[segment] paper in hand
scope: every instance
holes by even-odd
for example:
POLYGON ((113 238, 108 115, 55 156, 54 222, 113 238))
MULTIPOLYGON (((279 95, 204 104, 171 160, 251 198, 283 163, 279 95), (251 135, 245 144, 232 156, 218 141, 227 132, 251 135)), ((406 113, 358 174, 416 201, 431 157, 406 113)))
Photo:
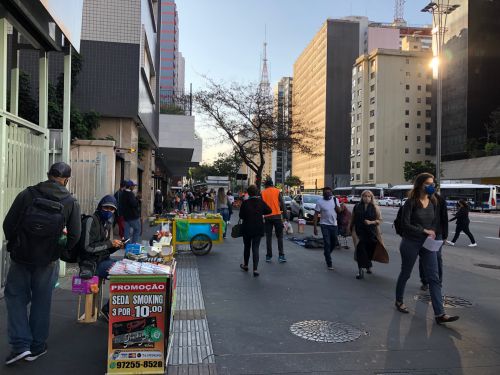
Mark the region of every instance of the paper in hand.
POLYGON ((430 251, 436 252, 440 250, 444 242, 445 241, 439 240, 435 240, 428 236, 423 245, 424 248, 430 251))

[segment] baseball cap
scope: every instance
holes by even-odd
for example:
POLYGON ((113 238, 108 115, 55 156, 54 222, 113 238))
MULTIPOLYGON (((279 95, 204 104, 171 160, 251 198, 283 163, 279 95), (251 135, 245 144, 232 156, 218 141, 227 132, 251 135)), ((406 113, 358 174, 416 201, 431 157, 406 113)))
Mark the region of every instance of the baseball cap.
POLYGON ((49 170, 48 175, 54 177, 67 178, 71 177, 71 167, 67 164, 63 162, 57 162, 52 165, 49 170))
POLYGON ((138 185, 132 180, 127 180, 126 185, 127 187, 131 187, 136 186, 138 185))

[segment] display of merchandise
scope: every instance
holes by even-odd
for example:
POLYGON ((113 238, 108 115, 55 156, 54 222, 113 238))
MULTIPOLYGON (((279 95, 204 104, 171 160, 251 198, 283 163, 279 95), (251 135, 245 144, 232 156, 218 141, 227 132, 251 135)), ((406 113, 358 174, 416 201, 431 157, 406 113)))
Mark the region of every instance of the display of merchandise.
POLYGON ((172 268, 172 263, 168 264, 161 264, 146 262, 141 262, 135 261, 128 259, 124 259, 117 262, 113 265, 109 271, 109 275, 159 275, 163 274, 167 275, 171 274, 172 268))

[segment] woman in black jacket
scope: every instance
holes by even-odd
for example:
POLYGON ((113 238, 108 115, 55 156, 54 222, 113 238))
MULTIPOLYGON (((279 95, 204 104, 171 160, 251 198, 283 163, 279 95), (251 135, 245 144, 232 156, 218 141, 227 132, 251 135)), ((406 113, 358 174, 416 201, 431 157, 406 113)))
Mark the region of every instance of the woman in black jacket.
POLYGON ((240 207, 239 216, 242 221, 242 230, 244 245, 244 263, 240 264, 240 268, 247 273, 251 248, 252 251, 253 259, 253 274, 256 278, 259 274, 257 270, 259 261, 259 248, 261 239, 264 235, 264 222, 263 215, 267 215, 272 212, 271 208, 258 197, 258 188, 254 185, 250 185, 247 190, 250 199, 245 200, 240 207))
POLYGON ((468 236, 471 242, 472 243, 467 246, 476 248, 477 244, 469 228, 470 221, 469 218, 469 209, 466 200, 459 200, 458 204, 459 208, 454 217, 449 222, 456 220, 456 229, 454 237, 451 241, 447 241, 447 244, 454 246, 459 236, 462 231, 468 236))

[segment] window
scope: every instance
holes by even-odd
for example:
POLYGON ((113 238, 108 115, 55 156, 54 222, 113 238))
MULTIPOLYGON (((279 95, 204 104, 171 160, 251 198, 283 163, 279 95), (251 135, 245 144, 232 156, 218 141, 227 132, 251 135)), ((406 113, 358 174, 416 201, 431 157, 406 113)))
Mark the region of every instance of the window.
POLYGON ((354 179, 354 174, 351 174, 351 181, 355 180, 354 179))
POLYGON ((417 111, 417 116, 421 116, 421 111, 417 111))
POLYGON ((432 98, 430 97, 426 97, 426 103, 427 105, 431 105, 432 103, 432 98))
POLYGON ((431 123, 427 122, 425 125, 425 129, 427 130, 431 130, 431 123))
POLYGON ((376 91, 375 90, 375 85, 371 85, 370 88, 370 92, 376 91))
POLYGON ((360 84, 361 82, 361 78, 360 76, 357 80, 357 83, 360 84))
POLYGON ((361 150, 357 150, 357 151, 356 155, 359 156, 361 156, 361 150))
POLYGON ((369 125, 370 129, 374 129, 375 125, 374 123, 370 123, 369 125))
POLYGON ((406 60, 406 64, 410 64, 410 59, 407 58, 406 60))
POLYGON ((405 123, 405 128, 409 128, 409 123, 405 123))
POLYGON ((360 132, 361 128, 360 126, 357 126, 356 129, 357 132, 360 132))
POLYGON ((405 138, 405 141, 408 141, 408 136, 403 137, 405 138))
POLYGON ((406 72, 406 77, 410 77, 410 72, 406 72))
POLYGON ((356 165, 357 168, 360 168, 360 162, 357 162, 356 165))
POLYGON ((360 88, 358 91, 358 97, 362 96, 362 91, 360 88))
POLYGON ((371 172, 369 175, 369 180, 373 180, 374 176, 373 172, 372 174, 371 172))
POLYGON ((420 74, 419 72, 417 75, 418 78, 421 78, 422 76, 421 72, 420 74))
POLYGON ((426 156, 431 155, 431 149, 430 148, 426 148, 425 150, 425 154, 426 156))
POLYGON ((431 92, 431 85, 429 84, 427 85, 426 86, 426 92, 431 92))
POLYGON ((420 91, 422 90, 422 86, 420 85, 418 85, 417 90, 420 91))
POLYGON ((356 174, 356 180, 360 180, 360 174, 356 174))
POLYGON ((375 104, 375 97, 371 97, 370 100, 370 104, 375 104))
POLYGON ((375 111, 374 110, 370 110, 370 117, 374 117, 375 115, 375 111))
POLYGON ((360 114, 358 113, 356 117, 357 120, 360 120, 360 114))
POLYGON ((405 148, 405 154, 409 154, 409 149, 407 148, 405 148))
POLYGON ((426 143, 430 143, 431 141, 431 136, 430 135, 426 135, 425 137, 425 141, 426 143))
POLYGON ((410 112, 409 110, 405 110, 405 115, 408 116, 409 116, 410 112))
POLYGON ((417 136, 417 141, 421 141, 421 136, 417 136))
POLYGON ((417 154, 421 154, 421 150, 419 149, 417 149, 417 154))
POLYGON ((421 124, 419 123, 417 123, 417 129, 420 129, 421 128, 421 124))
POLYGON ((355 129, 357 128, 353 127, 351 129, 351 134, 353 135, 355 133, 355 129))
POLYGON ((353 160, 351 163, 351 169, 354 169, 355 165, 355 163, 353 160))
POLYGON ((407 84, 406 86, 406 90, 410 90, 410 85, 407 84))
POLYGON ((369 155, 374 155, 375 151, 374 153, 374 148, 370 148, 369 151, 369 155))
POLYGON ((369 140, 370 142, 374 142, 374 135, 370 135, 369 140))
POLYGON ((359 144, 360 144, 360 139, 358 136, 356 143, 359 144))
POLYGON ((362 108, 362 103, 360 100, 357 105, 358 108, 362 108))
POLYGON ((419 103, 421 103, 421 98, 417 98, 417 103, 421 104, 419 103))
POLYGON ((369 161, 369 167, 374 167, 374 161, 369 161))
POLYGON ((374 79, 375 77, 375 72, 372 72, 370 75, 370 79, 374 79))
POLYGON ((355 104, 352 104, 352 108, 351 106, 352 112, 354 112, 356 108, 355 109, 355 104))
POLYGON ((426 110, 426 117, 430 118, 431 116, 431 110, 426 110))
POLYGON ((406 97, 405 100, 406 103, 409 103, 410 102, 410 98, 408 97, 406 97))

